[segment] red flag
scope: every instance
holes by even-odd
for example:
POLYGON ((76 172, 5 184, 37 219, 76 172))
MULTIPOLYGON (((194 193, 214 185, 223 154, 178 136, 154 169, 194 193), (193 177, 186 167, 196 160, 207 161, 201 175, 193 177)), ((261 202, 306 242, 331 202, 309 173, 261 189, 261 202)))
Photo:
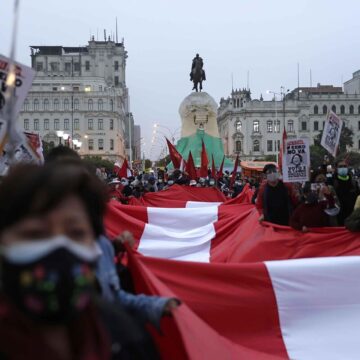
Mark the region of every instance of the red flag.
POLYGON ((218 172, 218 178, 222 177, 223 175, 223 169, 225 156, 224 154, 223 158, 220 168, 218 172))
POLYGON ((232 187, 235 181, 237 170, 239 162, 239 155, 237 155, 235 162, 233 171, 230 183, 230 187, 232 187))
POLYGON ((131 169, 129 167, 127 160, 125 159, 120 169, 117 174, 118 177, 121 178, 127 178, 131 176, 131 169))
POLYGON ((190 180, 195 180, 197 179, 197 175, 195 166, 191 151, 190 150, 189 155, 186 165, 186 172, 188 173, 190 180))
POLYGON ((212 155, 212 165, 211 174, 212 178, 216 179, 216 168, 215 166, 213 154, 212 155))
POLYGON ((169 154, 174 167, 174 169, 180 169, 182 160, 183 160, 181 155, 177 150, 173 144, 166 138, 164 139, 166 139, 169 151, 169 154))
POLYGON ((209 162, 208 159, 204 142, 202 140, 201 162, 200 175, 200 177, 206 178, 208 175, 208 166, 209 162))
POLYGON ((280 146, 278 160, 278 167, 281 172, 282 169, 282 163, 283 155, 285 152, 285 142, 287 138, 287 135, 285 127, 284 126, 282 138, 282 142, 280 146))

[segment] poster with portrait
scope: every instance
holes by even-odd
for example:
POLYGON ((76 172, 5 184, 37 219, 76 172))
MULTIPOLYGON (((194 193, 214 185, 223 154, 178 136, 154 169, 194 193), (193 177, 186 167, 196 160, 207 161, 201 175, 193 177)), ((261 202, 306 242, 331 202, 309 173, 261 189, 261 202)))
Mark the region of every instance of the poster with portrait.
POLYGON ((283 159, 282 163, 283 175, 283 182, 304 182, 309 180, 310 170, 310 160, 309 139, 287 139, 285 142, 283 159))
POLYGON ((340 138, 341 130, 342 130, 343 122, 334 112, 330 111, 327 118, 324 126, 324 130, 322 135, 321 144, 332 156, 336 157, 340 138))

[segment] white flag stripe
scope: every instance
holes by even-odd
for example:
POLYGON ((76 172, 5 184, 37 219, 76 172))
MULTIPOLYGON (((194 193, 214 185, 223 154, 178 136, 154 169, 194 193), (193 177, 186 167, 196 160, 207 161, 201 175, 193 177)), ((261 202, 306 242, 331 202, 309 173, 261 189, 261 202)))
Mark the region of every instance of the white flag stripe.
POLYGON ((187 209, 185 208, 148 208, 148 222, 146 225, 139 244, 138 251, 143 254, 149 256, 181 260, 204 262, 210 262, 210 257, 211 241, 216 235, 214 224, 218 218, 218 207, 212 206, 212 207, 187 209))
POLYGON ((196 208, 205 207, 218 206, 223 203, 221 202, 203 202, 191 201, 187 201, 186 206, 186 208, 196 208))
POLYGON ((352 360, 359 359, 360 349, 359 337, 360 309, 360 288, 359 284, 360 272, 360 257, 330 257, 324 258, 304 259, 266 262, 276 297, 283 338, 290 358, 299 360, 322 359, 333 360, 343 359, 352 360))

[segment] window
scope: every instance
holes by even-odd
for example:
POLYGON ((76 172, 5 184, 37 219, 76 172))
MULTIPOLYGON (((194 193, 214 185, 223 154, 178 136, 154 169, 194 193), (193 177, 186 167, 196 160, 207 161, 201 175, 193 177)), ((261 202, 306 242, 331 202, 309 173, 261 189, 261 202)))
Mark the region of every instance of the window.
POLYGON ((50 65, 51 72, 52 71, 59 71, 59 63, 55 62, 51 62, 50 65))
POLYGON ((69 130, 69 119, 64 119, 64 130, 69 130))
POLYGON ((307 122, 306 121, 302 121, 301 124, 301 129, 302 131, 306 131, 307 129, 307 122))
POLYGON ((254 121, 253 124, 253 131, 254 133, 258 133, 259 131, 259 121, 254 121))
POLYGON ((71 71, 71 63, 70 62, 66 62, 65 65, 65 72, 70 73, 71 71))
POLYGON ((340 113, 343 114, 345 114, 345 106, 343 105, 341 105, 340 109, 340 113))
POLYGON ((235 142, 235 146, 236 152, 240 152, 242 151, 241 147, 242 149, 242 145, 240 140, 238 140, 235 142))
POLYGON ((74 110, 79 110, 79 100, 77 99, 75 99, 73 103, 74 107, 74 110))
POLYGON ((49 119, 44 119, 44 130, 49 130, 49 119))
POLYGON ((88 101, 88 110, 93 110, 93 101, 94 100, 90 99, 88 101))
POLYGON ((275 143, 276 146, 277 144, 277 151, 281 150, 280 149, 280 140, 276 140, 275 143))
POLYGON ((114 77, 114 82, 115 86, 118 86, 119 84, 119 77, 117 76, 114 77))
POLYGON ((323 121, 322 124, 323 124, 322 128, 324 131, 325 125, 325 121, 323 121))
POLYGON ((70 100, 66 99, 64 101, 64 110, 69 110, 69 101, 70 100))
POLYGON ((114 100, 110 99, 110 111, 114 112, 112 111, 114 111, 114 106, 113 101, 114 100))
POLYGON ((29 120, 28 119, 24 119, 24 130, 29 130, 29 120))
POLYGON ((102 139, 98 139, 98 150, 104 150, 104 140, 102 139))
POLYGON ((360 151, 360 138, 358 141, 358 148, 360 151))
POLYGON ((354 114, 354 106, 352 105, 350 105, 349 109, 349 113, 352 114, 354 114))
POLYGON ((287 131, 290 132, 294 132, 294 122, 293 120, 289 120, 288 123, 287 131))
POLYGON ((319 129, 319 125, 318 121, 314 121, 314 131, 318 131, 319 129))
POLYGON ((56 99, 54 101, 54 110, 59 110, 59 101, 60 100, 56 99))
POLYGON ((268 152, 272 152, 273 150, 273 141, 271 140, 267 140, 267 150, 268 152))
POLYGON ((98 130, 103 130, 103 119, 98 119, 98 130))
POLYGON ((98 101, 98 109, 99 111, 103 110, 103 101, 104 100, 100 99, 98 101))
POLYGON ((334 104, 331 109, 335 114, 336 112, 336 107, 334 104))
POLYGON ((273 122, 271 121, 267 121, 267 131, 268 133, 272 133, 273 131, 273 122))
POLYGON ((119 62, 117 61, 115 61, 114 66, 114 70, 117 71, 119 70, 119 62))
POLYGON ((236 132, 241 132, 242 128, 242 122, 239 120, 238 119, 235 123, 236 132))
POLYGON ((316 104, 314 107, 314 114, 318 114, 318 107, 316 104))
POLYGON ((57 87, 53 87, 52 89, 53 91, 57 91, 57 87))
POLYGON ((88 119, 88 130, 93 130, 93 119, 88 119))
POLYGON ((34 119, 34 130, 39 131, 39 120, 38 119, 34 119))
POLYGON ((110 125, 109 129, 112 130, 114 130, 114 120, 112 119, 110 119, 110 125))
POLYGON ((35 99, 33 103, 34 109, 34 111, 38 111, 39 109, 39 100, 37 99, 35 99))
POLYGON ((75 71, 79 72, 80 70, 80 63, 79 62, 75 62, 74 65, 74 71, 75 71))
POLYGON ((276 120, 275 122, 274 120, 274 132, 279 133, 280 131, 280 120, 276 120))
POLYGON ((99 85, 99 92, 102 92, 103 90, 103 89, 102 85, 99 85))
POLYGON ((26 99, 23 106, 24 111, 28 111, 29 109, 29 101, 26 99))
POLYGON ((325 104, 323 107, 323 114, 327 114, 327 107, 325 104))
POLYGON ((237 106, 239 109, 240 105, 240 99, 237 99, 237 106))
POLYGON ((93 150, 94 148, 94 140, 93 139, 89 139, 88 142, 88 150, 93 150))
POLYGON ((90 61, 85 61, 85 70, 88 71, 90 70, 90 61))
POLYGON ((44 110, 49 110, 49 100, 47 99, 45 99, 43 103, 43 106, 44 110))
POLYGON ((59 119, 55 119, 54 122, 54 130, 60 130, 60 124, 59 119))
POLYGON ((43 71, 43 62, 36 62, 36 71, 43 71))
POLYGON ((253 151, 255 152, 259 152, 260 150, 260 144, 259 140, 254 140, 253 143, 253 151))
POLYGON ((360 114, 360 104, 358 107, 358 114, 360 114))
POLYGON ((358 121, 358 131, 360 131, 360 121, 358 121))
POLYGON ((114 140, 112 139, 110 139, 110 150, 114 150, 114 140))

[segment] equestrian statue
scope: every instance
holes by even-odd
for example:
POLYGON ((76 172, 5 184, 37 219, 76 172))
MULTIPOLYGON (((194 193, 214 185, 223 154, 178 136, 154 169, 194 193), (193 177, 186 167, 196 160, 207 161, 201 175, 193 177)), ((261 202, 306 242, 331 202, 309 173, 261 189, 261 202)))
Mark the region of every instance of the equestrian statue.
POLYGON ((196 90, 197 93, 198 91, 198 84, 200 84, 199 88, 201 93, 202 87, 202 81, 205 81, 206 79, 205 71, 203 69, 203 59, 198 55, 200 54, 196 54, 196 55, 192 62, 192 66, 190 74, 190 81, 192 81, 194 85, 192 90, 196 90))

